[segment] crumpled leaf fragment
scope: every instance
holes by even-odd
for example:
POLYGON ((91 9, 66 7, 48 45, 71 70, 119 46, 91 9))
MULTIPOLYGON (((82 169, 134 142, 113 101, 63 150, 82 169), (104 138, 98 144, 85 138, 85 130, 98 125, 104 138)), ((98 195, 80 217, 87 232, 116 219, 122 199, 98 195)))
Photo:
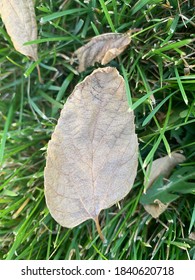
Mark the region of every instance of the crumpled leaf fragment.
POLYGON ((24 43, 37 39, 37 28, 35 12, 34 7, 34 0, 0 0, 0 14, 5 25, 7 32, 11 39, 16 50, 21 53, 31 58, 36 61, 38 59, 37 52, 37 44, 29 45, 24 45, 24 43))
POLYGON ((138 156, 137 152, 138 148, 138 144, 137 137, 135 133, 134 116, 133 112, 129 112, 125 89, 124 79, 119 74, 115 68, 107 67, 108 68, 97 69, 82 82, 77 85, 65 104, 51 139, 48 145, 46 165, 44 173, 46 202, 52 216, 58 223, 65 227, 72 228, 89 219, 94 219, 99 233, 102 239, 98 218, 100 211, 110 207, 123 198, 128 194, 132 186, 137 172, 138 156))
POLYGON ((195 232, 191 232, 189 235, 189 239, 191 239, 195 241, 195 232))
POLYGON ((144 205, 144 209, 154 218, 158 218, 167 208, 169 204, 163 204, 160 200, 156 199, 153 204, 144 205))
POLYGON ((87 67, 92 66, 97 62, 101 63, 103 65, 107 64, 109 62, 123 52, 127 47, 130 44, 131 40, 130 34, 128 32, 126 33, 107 33, 93 37, 88 43, 77 50, 75 51, 73 56, 77 57, 79 61, 79 65, 78 70, 80 72, 84 71, 87 67))
POLYGON ((186 160, 185 156, 180 153, 176 152, 172 152, 171 154, 161 158, 159 158, 153 161, 152 166, 148 166, 146 170, 146 174, 150 173, 148 178, 145 178, 144 185, 148 188, 150 187, 159 175, 163 175, 164 178, 168 178, 172 171, 174 167, 180 163, 184 162, 186 160))
MULTIPOLYGON (((174 152, 169 155, 171 156, 167 156, 154 160, 152 164, 151 169, 148 165, 146 172, 147 175, 150 169, 150 173, 149 177, 145 180, 144 185, 147 186, 147 190, 161 174, 164 178, 168 178, 170 175, 174 167, 180 163, 184 162, 186 160, 185 156, 179 153, 175 152, 174 152)), ((154 218, 158 218, 167 208, 169 204, 170 203, 165 203, 165 204, 159 199, 155 199, 152 204, 147 204, 143 205, 146 211, 154 218)), ((146 194, 147 196, 147 191, 146 194)))

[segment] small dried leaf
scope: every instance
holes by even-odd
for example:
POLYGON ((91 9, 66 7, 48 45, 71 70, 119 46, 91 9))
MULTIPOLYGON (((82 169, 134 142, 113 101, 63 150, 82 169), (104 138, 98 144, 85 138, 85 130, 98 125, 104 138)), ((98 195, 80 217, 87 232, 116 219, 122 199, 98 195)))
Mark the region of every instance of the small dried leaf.
MULTIPOLYGON (((152 164, 149 177, 145 179, 144 185, 148 187, 146 188, 149 188, 157 178, 158 176, 162 175, 165 177, 163 178, 168 178, 171 173, 173 168, 180 163, 184 162, 187 159, 182 154, 175 152, 174 152, 169 155, 171 156, 167 156, 154 160, 152 164)), ((148 174, 150 167, 151 166, 148 166, 146 172, 148 174)))
POLYGON ((189 239, 191 239, 195 241, 195 232, 191 232, 189 235, 189 239))
POLYGON ((11 39, 16 50, 25 55, 30 57, 34 60, 38 60, 37 53, 37 44, 23 46, 26 42, 37 39, 37 28, 35 12, 34 7, 34 0, 0 0, 0 12, 1 16, 6 28, 7 32, 11 38, 11 39))
POLYGON ((51 214, 58 223, 65 227, 72 228, 89 219, 93 219, 96 223, 98 231, 101 236, 98 218, 100 211, 110 207, 123 198, 128 194, 133 184, 136 175, 138 159, 137 151, 138 147, 137 137, 135 133, 134 116, 133 112, 129 112, 126 96, 124 79, 119 74, 115 68, 108 67, 96 70, 82 82, 77 85, 63 108, 57 125, 48 146, 46 165, 44 173, 46 202, 51 214))
POLYGON ((126 33, 125 34, 119 33, 108 33, 96 36, 90 40, 87 44, 75 51, 74 55, 76 55, 79 61, 79 65, 78 70, 80 72, 84 71, 87 67, 92 66, 97 62, 101 63, 103 65, 107 64, 109 62, 123 52, 130 43, 131 41, 130 34, 126 33))
MULTIPOLYGON (((167 156, 154 160, 151 167, 150 174, 148 180, 145 180, 145 184, 147 187, 147 189, 151 186, 156 179, 161 175, 165 178, 168 178, 171 173, 172 169, 178 164, 181 163, 187 159, 180 153, 174 152, 169 156, 167 156)), ((152 217, 157 218, 166 210, 169 204, 169 203, 164 204, 158 199, 157 199, 151 204, 149 204, 143 205, 145 209, 148 213, 152 215, 152 217)), ((150 167, 148 165, 146 172, 147 173, 148 172, 150 167)))
POLYGON ((163 204, 160 200, 156 199, 153 204, 145 205, 144 204, 144 208, 153 218, 157 218, 167 209, 168 205, 169 204, 163 204))

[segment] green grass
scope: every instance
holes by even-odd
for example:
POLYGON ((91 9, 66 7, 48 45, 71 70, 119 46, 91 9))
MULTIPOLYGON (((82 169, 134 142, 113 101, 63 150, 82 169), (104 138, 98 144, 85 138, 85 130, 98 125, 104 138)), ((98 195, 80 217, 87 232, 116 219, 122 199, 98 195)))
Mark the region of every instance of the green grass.
POLYGON ((189 238, 190 233, 195 232, 195 206, 193 193, 180 195, 156 221, 144 209, 139 201, 144 189, 145 167, 155 159, 176 150, 182 150, 187 159, 183 166, 191 168, 195 163, 195 132, 194 128, 195 116, 195 47, 194 43, 195 9, 191 1, 182 1, 170 0, 169 8, 164 0, 142 1, 91 0, 89 4, 79 0, 69 1, 40 1, 36 0, 36 10, 39 34, 39 62, 43 81, 40 85, 36 68, 36 64, 14 50, 13 46, 1 22, 0 23, 0 155, 1 168, 0 173, 0 259, 132 259, 136 260, 145 259, 195 259, 195 241, 189 238), (133 189, 119 204, 101 212, 100 222, 108 244, 103 244, 92 221, 88 221, 72 229, 61 228, 51 217, 45 203, 43 175, 47 145, 56 124, 61 108, 76 84, 93 71, 94 67, 79 75, 76 70, 76 64, 70 65, 71 54, 95 35, 110 32, 125 32, 131 29, 137 29, 132 35, 132 42, 122 55, 108 64, 118 69, 125 80, 129 105, 135 114, 136 130, 139 140, 139 165, 137 177, 133 189), (184 75, 186 70, 189 75, 184 75))

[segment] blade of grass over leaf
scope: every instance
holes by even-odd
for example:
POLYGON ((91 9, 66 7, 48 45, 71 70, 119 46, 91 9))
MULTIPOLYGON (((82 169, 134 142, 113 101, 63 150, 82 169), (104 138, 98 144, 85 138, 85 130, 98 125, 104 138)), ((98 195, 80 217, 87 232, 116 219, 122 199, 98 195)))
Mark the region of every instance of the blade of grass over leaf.
POLYGON ((151 204, 157 199, 159 199, 162 203, 167 204, 165 203, 170 203, 178 198, 180 193, 192 193, 195 191, 195 187, 192 181, 193 181, 195 177, 195 173, 192 166, 191 168, 185 167, 181 167, 180 169, 174 172, 171 176, 169 181, 165 185, 163 182, 163 176, 159 177, 158 178, 153 184, 152 186, 148 188, 147 193, 142 196, 141 201, 142 204, 151 204))

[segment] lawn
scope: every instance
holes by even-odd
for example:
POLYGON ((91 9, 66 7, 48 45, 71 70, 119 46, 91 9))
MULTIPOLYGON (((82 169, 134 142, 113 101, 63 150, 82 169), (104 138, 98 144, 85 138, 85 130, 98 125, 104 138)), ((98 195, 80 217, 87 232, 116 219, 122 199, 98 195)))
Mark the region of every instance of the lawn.
MULTIPOLYGON (((146 166, 158 158, 166 155, 173 151, 182 151, 187 160, 175 168, 173 174, 185 167, 188 173, 195 167, 195 49, 195 7, 193 1, 168 1, 94 0, 88 1, 70 0, 44 1, 36 0, 35 5, 38 28, 38 61, 43 82, 39 80, 36 63, 16 51, 0 18, 0 169, 0 259, 39 260, 79 259, 86 260, 124 260, 128 259, 139 260, 151 259, 158 260, 166 260, 195 259, 195 201, 194 197, 195 191, 181 194, 157 220, 146 212, 140 202, 144 189, 144 178, 146 174, 146 166), (93 36, 110 32, 124 33, 132 29, 131 43, 121 55, 110 62, 109 66, 116 67, 125 80, 129 105, 134 111, 136 128, 139 144, 139 163, 137 176, 132 191, 116 205, 101 212, 100 221, 103 233, 107 240, 106 245, 102 242, 97 233, 94 223, 91 219, 72 229, 62 228, 51 216, 45 202, 43 173, 46 160, 47 145, 58 119, 60 111, 77 83, 81 81, 95 69, 102 66, 98 64, 79 74, 77 70, 77 62, 70 63, 74 51, 89 41, 93 36)), ((195 183, 195 176, 190 178, 190 183, 195 183)))

